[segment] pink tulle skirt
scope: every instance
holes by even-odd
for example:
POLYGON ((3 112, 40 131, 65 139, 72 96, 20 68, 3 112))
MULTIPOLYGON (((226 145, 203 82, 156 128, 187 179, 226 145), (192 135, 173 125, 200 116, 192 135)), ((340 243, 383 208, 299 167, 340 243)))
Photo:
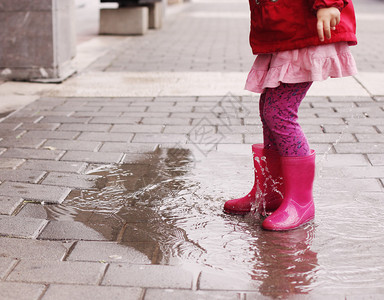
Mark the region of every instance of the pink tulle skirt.
POLYGON ((347 42, 339 42, 339 43, 317 46, 312 46, 306 48, 279 52, 268 54, 262 54, 258 55, 250 71, 246 82, 245 89, 253 92, 260 93, 266 88, 274 88, 280 85, 281 82, 286 83, 298 83, 312 81, 322 81, 329 77, 336 78, 350 76, 357 73, 356 63, 351 53, 347 42))

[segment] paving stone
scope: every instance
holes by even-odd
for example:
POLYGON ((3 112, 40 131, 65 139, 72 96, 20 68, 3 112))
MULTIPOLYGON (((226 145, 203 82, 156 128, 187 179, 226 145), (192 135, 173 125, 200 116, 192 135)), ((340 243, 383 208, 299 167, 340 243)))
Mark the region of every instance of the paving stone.
POLYGON ((50 140, 46 141, 42 147, 44 149, 46 148, 51 149, 68 150, 89 151, 95 151, 101 146, 101 142, 82 141, 78 140, 62 140, 56 139, 58 140, 50 140))
POLYGON ((100 112, 135 112, 140 113, 146 111, 147 107, 145 106, 109 106, 105 106, 100 109, 100 112))
POLYGON ((114 125, 111 130, 111 132, 140 133, 160 133, 163 129, 164 125, 144 125, 140 124, 142 125, 114 125))
MULTIPOLYGON (((153 158, 153 154, 141 153, 129 153, 125 155, 125 156, 122 163, 127 164, 137 164, 141 165, 146 163, 148 164, 151 160, 153 158)), ((137 177, 136 179, 138 179, 137 177)))
POLYGON ((137 117, 137 114, 136 117, 95 117, 89 122, 92 124, 136 124, 141 121, 141 117, 137 117))
POLYGON ((0 157, 0 169, 4 170, 5 169, 13 169, 18 167, 24 163, 26 161, 23 159, 16 159, 10 158, 12 159, 0 157))
MULTIPOLYGON (((33 114, 35 115, 45 117, 49 117, 53 116, 58 117, 69 117, 74 113, 71 111, 61 111, 45 110, 45 109, 43 110, 37 111, 33 114)), ((48 124, 50 123, 46 123, 44 124, 48 124)))
POLYGON ((69 261, 104 261, 112 263, 116 263, 125 262, 133 264, 150 264, 151 260, 144 254, 138 251, 131 247, 129 247, 112 242, 99 242, 79 241, 67 259, 69 261))
POLYGON ((23 135, 23 138, 31 138, 54 139, 58 139, 69 140, 73 139, 81 133, 79 132, 68 132, 48 131, 36 130, 32 130, 34 131, 30 131, 23 135))
MULTIPOLYGON (((319 133, 324 133, 323 130, 323 128, 319 125, 314 125, 306 124, 301 126, 303 130, 306 134, 319 133)), ((260 129, 258 130, 261 130, 261 126, 260 129)))
MULTIPOLYGON (((316 113, 315 116, 321 118, 329 118, 327 117, 334 118, 363 118, 367 116, 369 116, 368 115, 362 112, 335 112, 331 113, 316 113)), ((300 118, 301 114, 299 117, 300 118)))
POLYGON ((40 219, 44 219, 48 220, 49 216, 44 204, 38 203, 40 204, 25 202, 22 208, 17 214, 17 216, 22 217, 33 218, 40 219))
POLYGON ((215 299, 220 300, 239 300, 244 298, 241 298, 241 293, 219 291, 221 292, 213 291, 194 291, 188 290, 152 289, 147 289, 145 295, 144 300, 156 300, 158 299, 177 300, 181 299, 186 300, 193 300, 197 299, 202 300, 211 300, 215 299))
POLYGON ((64 131, 85 132, 108 132, 112 126, 108 124, 62 124, 61 126, 57 128, 57 131, 63 132, 64 131))
POLYGON ((370 102, 374 100, 370 97, 356 96, 331 96, 329 97, 331 102, 357 102, 355 101, 362 102, 370 102))
POLYGON ((384 154, 378 153, 380 154, 368 154, 368 158, 372 165, 377 166, 383 166, 384 164, 384 154))
POLYGON ((48 241, 44 241, 28 239, 20 239, 16 238, 0 237, 0 257, 4 257, 37 261, 42 260, 48 261, 49 260, 55 260, 53 261, 61 260, 67 252, 73 243, 64 242, 48 241))
MULTIPOLYGON (((82 111, 80 112, 76 112, 71 115, 73 117, 109 117, 107 118, 114 117, 122 117, 122 113, 120 112, 88 112, 82 111)), ((104 122, 107 124, 104 124, 110 126, 112 125, 107 122, 104 122)), ((78 124, 81 125, 88 125, 88 124, 78 124)), ((137 117, 137 113, 135 113, 135 117, 137 117)))
MULTIPOLYGON (((221 101, 223 98, 223 96, 198 96, 196 101, 199 102, 216 102, 214 103, 221 101)), ((249 100, 251 101, 255 99, 253 99, 253 98, 249 100)))
MULTIPOLYGON (((262 133, 258 133, 260 134, 245 134, 244 137, 244 143, 247 144, 252 144, 263 143, 263 137, 262 133)), ((221 140, 219 143, 222 144, 221 140)))
POLYGON ((332 118, 336 117, 340 117, 342 116, 337 116, 335 112, 331 113, 316 113, 313 111, 305 111, 299 110, 298 117, 299 115, 299 119, 304 118, 309 118, 324 117, 328 117, 332 118))
POLYGON ((47 221, 38 219, 13 216, 8 216, 0 215, 0 236, 16 237, 23 238, 36 238, 41 231, 47 223, 47 221))
POLYGON ((229 291, 242 291, 240 290, 248 291, 259 290, 260 283, 256 281, 246 280, 241 279, 230 275, 223 272, 213 272, 203 271, 200 276, 199 280, 199 284, 198 288, 202 290, 213 290, 224 291, 222 290, 229 291))
MULTIPOLYGON (((184 102, 193 102, 197 101, 197 97, 195 96, 182 96, 184 97, 176 96, 157 96, 159 97, 155 97, 153 101, 156 102, 179 102, 177 101, 184 102)), ((199 97, 199 99, 201 98, 205 98, 203 97, 199 97)), ((203 101, 204 99, 203 100, 199 100, 199 101, 203 101)), ((221 96, 220 98, 222 98, 221 96)))
POLYGON ((48 116, 39 121, 41 123, 71 123, 71 124, 75 123, 84 124, 88 123, 91 118, 89 117, 66 117, 52 116, 48 116))
POLYGON ((41 104, 45 104, 55 106, 60 105, 66 102, 67 100, 65 98, 51 97, 41 97, 41 98, 32 103, 32 104, 36 104, 40 105, 41 104))
POLYGON ((308 141, 310 144, 313 143, 335 143, 352 142, 356 142, 356 140, 353 135, 349 133, 337 134, 327 133, 319 134, 315 134, 311 133, 313 134, 308 135, 308 141))
MULTIPOLYGON (((150 118, 166 118, 170 117, 171 113, 165 112, 141 112, 140 115, 141 117, 150 118)), ((136 117, 138 116, 137 112, 123 112, 121 115, 121 117, 136 117)), ((189 112, 188 117, 190 117, 190 113, 189 112)))
MULTIPOLYGON (((193 118, 194 119, 201 119, 206 118, 212 120, 212 119, 216 119, 218 118, 216 114, 215 114, 210 111, 206 111, 202 112, 184 113, 172 113, 170 117, 170 118, 181 119, 185 119, 185 118, 189 119, 193 118)), ((254 116, 250 115, 247 115, 247 118, 250 119, 254 119, 259 120, 259 116, 255 113, 255 115, 254 116)), ((172 124, 175 125, 181 125, 179 124, 172 124)))
POLYGON ((37 138, 39 139, 34 138, 30 138, 22 136, 23 137, 17 138, 12 137, 8 138, 5 138, 0 141, 0 146, 5 147, 12 147, 19 148, 17 147, 24 148, 33 148, 35 149, 39 147, 44 143, 45 139, 43 138, 37 138))
POLYGON ((139 288, 117 287, 97 286, 88 286, 68 285, 64 286, 60 285, 50 285, 44 296, 41 300, 68 300, 66 299, 79 300, 89 299, 96 300, 114 299, 135 300, 141 300, 142 298, 143 290, 139 288))
MULTIPOLYGON (((189 125, 183 126, 185 125, 166 125, 164 129, 164 134, 186 134, 192 131, 195 127, 196 126, 189 125)), ((228 131, 228 127, 224 127, 226 128, 224 129, 228 131)), ((222 130, 220 127, 218 130, 222 130)), ((154 126, 153 124, 152 126, 154 126)))
POLYGON ((342 143, 335 145, 335 146, 337 153, 364 153, 368 154, 377 153, 384 153, 384 143, 342 143))
POLYGON ((107 271, 104 279, 102 283, 104 285, 112 285, 155 288, 159 288, 190 289, 192 285, 192 281, 193 277, 191 272, 176 266, 150 265, 140 265, 118 264, 111 264, 107 271))
POLYGON ((134 143, 164 143, 162 142, 169 143, 178 143, 185 144, 188 138, 187 135, 183 134, 154 134, 140 133, 136 133, 132 141, 134 143))
POLYGON ((161 251, 157 242, 118 242, 122 245, 129 247, 138 251, 141 253, 145 254, 151 262, 153 264, 161 264, 162 262, 162 256, 161 251))
POLYGON ((12 149, 9 149, 1 155, 4 158, 14 158, 35 159, 41 159, 56 160, 60 158, 65 152, 64 151, 56 150, 34 149, 10 148, 12 149))
POLYGON ((42 295, 46 288, 45 285, 39 284, 18 283, 14 282, 0 282, 0 299, 9 300, 39 300, 41 295, 42 295))
POLYGON ((248 126, 243 125, 223 126, 219 125, 218 127, 217 125, 217 132, 223 133, 226 134, 235 134, 233 133, 240 134, 246 134, 244 135, 251 134, 262 134, 262 128, 261 126, 253 125, 246 125, 248 126))
POLYGON ((86 103, 86 105, 92 107, 92 106, 103 107, 129 107, 130 103, 130 101, 121 102, 119 101, 115 101, 115 98, 113 98, 112 101, 104 102, 97 102, 93 101, 86 103))
MULTIPOLYGON (((335 108, 337 111, 337 108, 344 108, 348 107, 348 109, 352 109, 358 107, 355 102, 348 103, 342 102, 328 102, 324 101, 326 102, 311 102, 311 107, 316 108, 335 108)), ((364 103, 366 103, 365 101, 364 103)))
MULTIPOLYGON (((204 137, 203 141, 199 141, 201 145, 202 144, 205 144, 208 140, 208 145, 211 141, 210 140, 211 138, 214 142, 215 141, 220 138, 222 134, 223 138, 224 139, 221 139, 220 143, 225 144, 244 143, 245 141, 245 136, 249 136, 249 134, 226 133, 224 133, 218 132, 218 134, 213 136, 209 136, 206 140, 204 137)), ((188 138, 187 143, 191 143, 196 144, 197 140, 195 140, 196 136, 194 136, 194 132, 193 132, 189 134, 188 138)), ((257 136, 261 136, 261 134, 257 136)), ((200 134, 199 132, 198 135, 200 134)))
POLYGON ((112 98, 110 97, 70 97, 66 98, 66 103, 75 103, 79 101, 85 101, 88 103, 95 102, 93 103, 101 102, 106 103, 112 101, 112 98))
POLYGON ((44 240, 91 240, 98 241, 109 240, 105 237, 102 234, 95 230, 80 222, 70 221, 50 221, 41 233, 38 238, 44 240))
POLYGON ((178 106, 160 105, 150 105, 147 111, 150 112, 184 112, 191 113, 193 107, 191 106, 178 106))
POLYGON ((23 117, 17 117, 11 116, 2 120, 3 123, 35 123, 41 119, 43 117, 39 116, 23 117))
POLYGON ((370 134, 356 134, 356 138, 357 138, 359 142, 366 143, 383 143, 384 145, 384 134, 374 133, 370 134))
MULTIPOLYGON (((175 105, 177 107, 189 107, 193 108, 193 109, 197 107, 213 107, 218 104, 218 100, 217 102, 213 101, 209 102, 210 101, 203 102, 199 101, 201 102, 176 102, 175 105)), ((244 103, 245 102, 241 103, 247 106, 247 108, 252 106, 255 110, 257 109, 257 105, 255 104, 258 102, 252 103, 250 102, 244 103)), ((183 112, 181 113, 186 114, 188 113, 183 113, 183 112)), ((193 111, 194 114, 194 109, 193 111)), ((176 111, 175 113, 177 113, 176 111)))
POLYGON ((69 151, 60 159, 63 161, 78 161, 82 162, 103 163, 119 163, 123 155, 122 153, 108 152, 99 152, 77 151, 69 151))
POLYGON ((82 172, 85 168, 86 164, 82 162, 66 162, 62 161, 42 160, 33 160, 33 159, 25 162, 20 168, 20 170, 35 170, 54 171, 61 172, 78 173, 82 172))
POLYGON ((42 184, 47 185, 61 186, 79 189, 87 189, 94 188, 96 184, 96 180, 101 176, 91 175, 83 175, 67 173, 52 172, 47 175, 47 177, 43 180, 42 184))
POLYGON ((55 108, 54 111, 61 112, 72 112, 79 111, 94 112, 99 111, 102 106, 101 105, 97 106, 83 106, 77 105, 75 106, 71 105, 67 104, 69 105, 63 105, 55 108))
POLYGON ((83 132, 78 138, 78 140, 87 141, 93 141, 114 142, 128 142, 132 140, 133 134, 131 133, 120 133, 102 132, 104 133, 98 132, 83 132))
POLYGON ((99 281, 106 267, 106 264, 100 263, 78 262, 74 262, 38 261, 32 261, 22 260, 10 274, 7 279, 7 281, 20 281, 34 283, 51 283, 74 284, 97 284, 99 281))
POLYGON ((217 108, 218 103, 210 103, 209 105, 199 106, 195 106, 194 111, 194 113, 209 113, 213 115, 214 115, 212 111, 216 106, 217 108), (214 105, 211 105, 212 104, 214 105))
POLYGON ((337 112, 346 114, 346 116, 353 117, 365 116, 372 117, 379 117, 384 115, 384 111, 378 106, 380 105, 374 106, 367 106, 362 106, 350 108, 346 107, 341 107, 337 108, 337 112))
POLYGON ((384 166, 372 166, 356 167, 348 166, 350 167, 345 167, 334 169, 336 168, 331 168, 323 169, 322 171, 322 175, 326 177, 330 177, 351 178, 377 178, 384 177, 384 166))
MULTIPOLYGON (((220 125, 233 126, 250 125, 256 125, 259 123, 247 123, 247 118, 242 119, 240 118, 224 118, 226 117, 219 118, 215 117, 217 118, 198 118, 192 119, 191 124, 195 126, 199 126, 203 124, 206 126, 213 126, 211 125, 218 126, 220 125)), ((256 119, 251 117, 252 121, 256 119)), ((256 121, 259 122, 259 120, 256 121)))
POLYGON ((60 126, 60 123, 24 123, 17 129, 24 130, 28 130, 35 131, 33 130, 42 131, 47 131, 54 130, 60 126))
MULTIPOLYGON (((252 125, 261 126, 262 126, 262 124, 259 118, 244 118, 244 124, 240 124, 246 126, 252 125)), ((305 124, 306 125, 313 125, 311 124, 305 124)), ((321 123, 319 124, 318 125, 319 125, 323 124, 321 123)), ((304 125, 304 124, 300 124, 300 125, 304 125)), ((316 125, 318 124, 314 124, 316 125)))
POLYGON ((330 167, 339 167, 346 166, 344 167, 357 166, 366 166, 370 164, 363 154, 330 154, 328 155, 317 155, 316 158, 316 162, 317 166, 330 167))
POLYGON ((324 178, 317 178, 316 183, 321 189, 329 191, 336 191, 371 192, 381 191, 382 187, 376 179, 364 179, 342 178, 328 178, 330 177, 324 178))
POLYGON ((115 97, 114 96, 113 101, 118 102, 127 102, 127 101, 131 102, 131 105, 135 103, 140 104, 151 102, 155 101, 154 100, 154 97, 145 97, 139 96, 141 97, 115 97))
POLYGON ((13 131, 19 128, 20 127, 20 123, 0 123, 0 131, 13 131))
POLYGON ((378 125, 379 126, 384 125, 384 121, 383 118, 345 118, 345 119, 348 125, 349 124, 364 126, 370 126, 368 125, 374 126, 378 125))
POLYGON ((189 118, 164 118, 144 117, 141 123, 145 125, 190 125, 191 123, 191 119, 189 118))
POLYGON ((45 174, 45 172, 32 170, 28 172, 19 169, 13 170, 0 169, 0 181, 14 181, 19 182, 36 183, 40 181, 45 174))
POLYGON ((105 142, 101 148, 100 148, 99 152, 115 152, 136 153, 153 153, 158 148, 158 144, 156 143, 136 144, 132 143, 112 142, 105 142))
POLYGON ((37 184, 22 183, 16 182, 3 182, 0 186, 0 195, 20 197, 26 200, 43 201, 49 203, 61 203, 67 196, 71 190, 68 188, 53 186, 37 184))
POLYGON ((345 132, 350 133, 377 133, 376 129, 372 126, 347 125, 345 124, 343 125, 332 125, 324 124, 324 129, 326 133, 341 133, 345 132))
POLYGON ((23 199, 19 197, 12 197, 4 196, 0 196, 0 215, 10 215, 20 206, 23 201, 23 199))
POLYGON ((304 124, 315 125, 322 125, 326 124, 330 125, 345 125, 345 122, 340 118, 300 118, 299 121, 300 125, 306 125, 304 124))
MULTIPOLYGON (((0 280, 4 278, 9 272, 14 265, 16 264, 16 260, 9 258, 0 257, 0 280)), ((0 289, 0 296, 1 294, 1 287, 0 289)))

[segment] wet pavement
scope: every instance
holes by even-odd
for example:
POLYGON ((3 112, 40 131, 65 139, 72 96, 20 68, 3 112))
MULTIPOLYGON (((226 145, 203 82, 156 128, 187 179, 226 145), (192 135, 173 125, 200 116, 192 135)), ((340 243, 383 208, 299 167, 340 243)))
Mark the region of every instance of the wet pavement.
MULTIPOLYGON (((317 153, 314 193, 316 209, 316 220, 296 230, 285 232, 269 232, 261 229, 262 217, 253 213, 243 216, 231 216, 223 213, 222 208, 226 200, 246 194, 252 185, 252 171, 251 144, 263 141, 256 96, 224 94, 209 97, 197 89, 194 96, 169 95, 104 97, 89 96, 41 94, 39 99, 3 119, 0 126, 0 299, 294 299, 382 299, 384 292, 383 224, 384 206, 384 97, 360 82, 366 94, 343 89, 345 96, 335 96, 332 89, 325 89, 320 96, 308 95, 300 109, 300 119, 312 147, 317 153)), ((139 73, 142 62, 138 56, 136 65, 131 66, 126 53, 119 56, 106 56, 79 75, 92 80, 92 72, 114 73, 117 65, 121 65, 121 77, 130 67, 139 73), (96 69, 107 62, 111 69, 96 69)), ((212 1, 190 4, 194 18, 212 16, 212 1)), ((139 49, 156 37, 156 31, 125 44, 139 49)), ((243 65, 233 63, 234 57, 245 55, 243 51, 228 53, 233 56, 227 70, 242 71, 243 65)), ((371 23, 371 0, 358 6, 365 8, 366 28, 371 23)), ((207 72, 227 71, 217 64, 207 63, 207 72)), ((242 14, 237 12, 230 17, 222 12, 218 18, 243 19, 242 14)), ((199 66, 195 60, 181 67, 184 72, 199 66)), ((158 63, 158 68, 164 68, 170 61, 163 47, 165 60, 158 63)), ((371 63, 360 60, 360 64, 365 71, 372 71, 371 63)), ((199 56, 204 59, 209 42, 205 41, 199 56)), ((384 19, 377 8, 373 22, 384 19)), ((169 24, 175 24, 183 15, 172 17, 169 24)), ((74 89, 80 88, 70 81, 66 85, 74 89)), ((234 4, 229 2, 220 9, 231 8, 234 4)), ((209 21, 204 26, 220 26, 209 21)), ((216 27, 209 27, 211 35, 216 27)))

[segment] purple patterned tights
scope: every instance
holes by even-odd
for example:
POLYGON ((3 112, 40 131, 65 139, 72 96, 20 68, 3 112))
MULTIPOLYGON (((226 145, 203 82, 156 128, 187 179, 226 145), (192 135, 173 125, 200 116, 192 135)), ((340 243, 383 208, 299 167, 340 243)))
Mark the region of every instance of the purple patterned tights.
POLYGON ((297 121, 298 117, 298 110, 301 103, 313 82, 305 82, 303 83, 291 84, 281 83, 279 87, 275 88, 268 88, 261 94, 259 103, 260 115, 263 127, 264 148, 278 151, 281 156, 308 156, 310 149, 307 140, 300 126, 297 121))

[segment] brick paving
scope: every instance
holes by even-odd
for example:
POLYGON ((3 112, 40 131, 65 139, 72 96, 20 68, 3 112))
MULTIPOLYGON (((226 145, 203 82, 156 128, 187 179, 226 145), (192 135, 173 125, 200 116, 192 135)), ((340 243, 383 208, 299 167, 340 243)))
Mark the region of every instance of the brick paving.
MULTIPOLYGON (((103 184, 98 173, 88 173, 98 167, 128 165, 134 177, 126 181, 126 190, 135 191, 153 179, 153 163, 146 157, 155 157, 160 145, 164 149, 175 147, 190 149, 197 155, 212 150, 234 153, 238 147, 261 141, 261 125, 257 115, 257 102, 251 97, 235 97, 237 106, 243 108, 234 116, 224 114, 225 118, 217 118, 218 105, 225 95, 213 97, 197 95, 193 97, 129 97, 105 98, 43 97, 0 121, 0 299, 272 299, 262 293, 260 286, 253 282, 230 278, 218 271, 211 272, 203 268, 197 270, 164 260, 158 242, 144 230, 156 217, 153 212, 127 211, 123 217, 118 214, 109 221, 110 227, 104 228, 105 216, 97 214, 97 208, 66 220, 54 214, 60 203, 74 202, 77 194, 92 197, 96 184, 103 184), (198 130, 205 130, 202 136, 198 130)), ((247 71, 253 59, 247 46, 247 4, 223 3, 219 9, 212 2, 191 4, 188 11, 172 17, 162 31, 151 31, 148 35, 130 40, 121 50, 112 52, 88 69, 106 72, 143 71, 247 71), (222 47, 227 44, 237 47, 222 47)), ((341 193, 364 192, 360 196, 371 201, 382 200, 384 188, 384 107, 381 94, 368 97, 307 97, 300 111, 301 123, 322 164, 321 177, 317 179, 322 191, 332 192, 331 199, 341 193)), ((382 6, 371 0, 355 5, 361 12, 374 17, 361 20, 361 47, 354 49, 360 70, 384 72, 381 55, 382 39, 377 38, 382 32, 382 6), (376 29, 370 30, 374 21, 376 29)), ((346 291, 324 289, 319 295, 308 295, 308 299, 345 299, 346 291)), ((363 294, 383 296, 379 289, 356 291, 355 298, 363 294)))

